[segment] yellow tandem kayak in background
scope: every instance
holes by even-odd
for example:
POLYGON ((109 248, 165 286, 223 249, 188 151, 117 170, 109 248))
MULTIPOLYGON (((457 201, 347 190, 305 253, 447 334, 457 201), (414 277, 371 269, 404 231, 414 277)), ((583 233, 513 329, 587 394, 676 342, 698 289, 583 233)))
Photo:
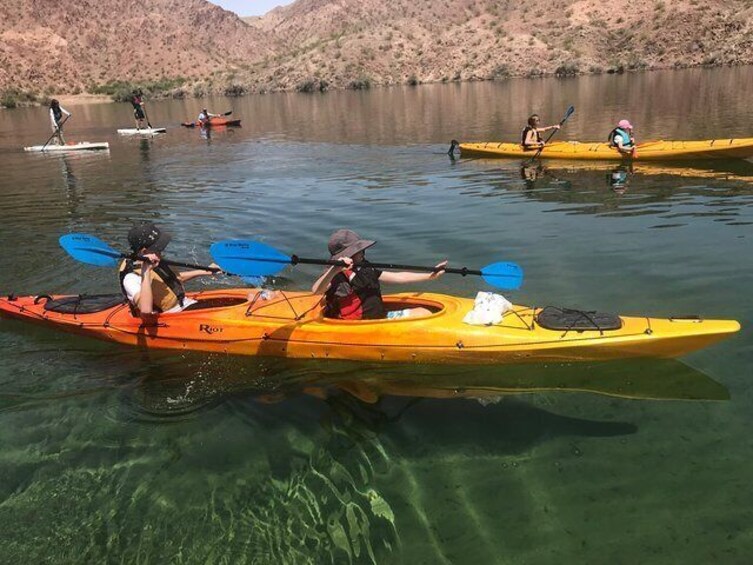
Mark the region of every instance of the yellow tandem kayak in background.
MULTIPOLYGON (((539 158, 546 158, 576 160, 607 160, 618 161, 627 160, 642 161, 746 158, 753 157, 753 138, 741 138, 739 139, 723 139, 692 141, 655 141, 638 144, 635 158, 631 159, 622 155, 614 148, 610 147, 607 143, 570 141, 554 142, 546 146, 540 153, 539 158)), ((535 156, 537 149, 525 150, 517 143, 495 142, 483 142, 481 143, 462 143, 458 145, 462 156, 501 158, 526 158, 535 156)))

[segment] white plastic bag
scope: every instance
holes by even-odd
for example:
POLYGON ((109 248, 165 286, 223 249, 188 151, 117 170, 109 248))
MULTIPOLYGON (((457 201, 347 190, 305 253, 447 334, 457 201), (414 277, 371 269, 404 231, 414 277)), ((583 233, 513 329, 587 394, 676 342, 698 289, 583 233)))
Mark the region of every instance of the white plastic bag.
POLYGON ((464 317, 463 322, 472 325, 493 325, 501 322, 505 313, 512 309, 513 305, 503 296, 495 293, 487 292, 478 292, 474 304, 474 308, 464 317))

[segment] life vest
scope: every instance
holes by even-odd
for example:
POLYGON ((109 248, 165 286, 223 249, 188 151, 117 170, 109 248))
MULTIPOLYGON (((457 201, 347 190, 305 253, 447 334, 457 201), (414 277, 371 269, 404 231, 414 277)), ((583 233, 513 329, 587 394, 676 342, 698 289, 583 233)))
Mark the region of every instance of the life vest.
POLYGON ((135 109, 141 108, 140 107, 142 103, 142 98, 139 96, 133 96, 132 100, 131 101, 134 108, 135 109))
POLYGON ((51 110, 52 110, 55 121, 59 124, 63 116, 62 109, 61 111, 60 106, 51 106, 51 110))
MULTIPOLYGON (((156 310, 160 312, 165 312, 179 305, 183 305, 185 294, 182 284, 175 273, 166 265, 160 264, 150 271, 153 297, 153 303, 156 310)), ((133 260, 127 259, 120 264, 119 273, 121 292, 127 297, 124 285, 124 280, 127 275, 131 273, 136 273, 136 265, 133 260)))
POLYGON ((535 142, 540 143, 543 141, 539 132, 532 126, 528 125, 522 130, 521 141, 521 146, 525 149, 532 147, 530 144, 527 144, 526 139, 529 131, 534 131, 535 137, 535 142))
POLYGON ((622 147, 633 147, 633 142, 629 133, 621 128, 617 127, 611 131, 608 138, 609 144, 612 147, 618 147, 616 140, 619 137, 622 141, 622 147))
POLYGON ((352 320, 371 319, 383 319, 386 315, 378 280, 381 272, 363 263, 355 269, 348 269, 336 275, 331 282, 329 287, 325 294, 325 317, 331 318, 352 320))

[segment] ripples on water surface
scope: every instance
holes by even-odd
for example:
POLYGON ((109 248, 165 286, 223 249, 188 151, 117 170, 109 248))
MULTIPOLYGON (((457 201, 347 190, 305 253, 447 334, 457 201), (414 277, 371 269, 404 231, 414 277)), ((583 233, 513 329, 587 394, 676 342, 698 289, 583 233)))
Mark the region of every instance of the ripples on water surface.
MULTIPOLYGON (((0 553, 5 561, 101 562, 486 563, 744 561, 751 549, 750 365, 753 166, 745 161, 622 170, 626 185, 613 187, 613 166, 548 163, 522 170, 515 161, 451 160, 445 155, 448 139, 515 138, 527 114, 536 109, 553 122, 571 102, 577 110, 561 137, 600 140, 623 114, 637 124, 643 138, 705 138, 753 135, 747 93, 753 76, 748 68, 565 80, 541 80, 305 96, 288 94, 211 101, 215 112, 232 107, 245 126, 202 138, 198 131, 170 127, 168 135, 148 140, 115 138, 113 129, 130 124, 127 105, 74 106, 68 138, 110 141, 106 154, 28 156, 17 148, 45 141, 47 120, 42 108, 0 113, 0 288, 4 292, 101 292, 115 289, 114 273, 76 264, 56 244, 61 233, 85 231, 121 246, 132 219, 153 218, 175 235, 170 250, 175 258, 207 262, 210 242, 233 237, 258 239, 300 256, 325 256, 328 233, 344 225, 380 242, 369 254, 378 260, 425 264, 447 257, 458 267, 511 259, 524 267, 527 281, 514 301, 661 315, 692 312, 742 320, 740 336, 678 361, 503 368, 374 366, 365 364, 232 359, 131 350, 10 322, 0 322, 0 553)), ((149 109, 153 124, 172 126, 198 112, 201 101, 153 103, 149 109)), ((431 285, 431 290, 470 296, 483 287, 478 280, 446 276, 431 285)), ((307 288, 319 272, 313 267, 286 270, 274 283, 285 288, 307 288)))

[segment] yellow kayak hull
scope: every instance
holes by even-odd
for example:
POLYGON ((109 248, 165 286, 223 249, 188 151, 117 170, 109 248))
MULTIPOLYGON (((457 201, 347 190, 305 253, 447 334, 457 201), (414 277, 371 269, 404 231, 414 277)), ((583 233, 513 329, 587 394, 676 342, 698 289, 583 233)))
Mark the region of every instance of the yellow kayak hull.
MULTIPOLYGON (((739 139, 724 139, 693 141, 655 141, 638 144, 635 158, 627 158, 606 143, 569 141, 552 142, 541 151, 540 158, 579 160, 603 160, 620 161, 624 160, 643 161, 666 161, 712 159, 747 158, 753 157, 753 138, 743 138, 739 139)), ((492 142, 460 143, 461 156, 497 158, 532 158, 538 150, 523 150, 518 143, 492 142)))
POLYGON ((517 305, 495 326, 480 326, 464 324, 463 318, 473 307, 473 300, 434 293, 407 293, 384 296, 388 309, 422 306, 436 311, 430 317, 415 319, 348 321, 323 318, 320 296, 299 292, 279 292, 270 300, 253 300, 256 289, 212 290, 189 295, 201 302, 206 301, 206 308, 153 316, 149 321, 134 316, 127 305, 120 304, 100 312, 65 314, 44 309, 49 297, 0 297, 0 315, 36 322, 45 326, 129 345, 153 348, 188 350, 255 356, 413 363, 492 364, 535 362, 593 361, 637 357, 677 357, 714 343, 740 331, 739 322, 731 320, 676 319, 621 316, 622 327, 615 330, 562 331, 546 329, 536 322, 540 309, 517 305))

